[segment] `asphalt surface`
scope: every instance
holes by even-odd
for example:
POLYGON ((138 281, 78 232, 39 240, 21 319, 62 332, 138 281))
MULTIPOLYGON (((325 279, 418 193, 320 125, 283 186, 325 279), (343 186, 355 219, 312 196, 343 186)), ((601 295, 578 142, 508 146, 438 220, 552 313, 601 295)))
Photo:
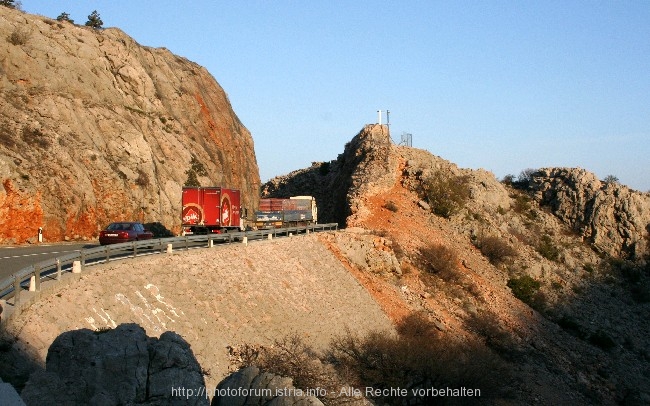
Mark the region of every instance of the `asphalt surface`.
POLYGON ((78 251, 84 248, 91 248, 99 245, 95 242, 87 242, 83 243, 45 243, 36 245, 22 246, 0 246, 0 280, 3 280, 21 269, 37 262, 78 251))

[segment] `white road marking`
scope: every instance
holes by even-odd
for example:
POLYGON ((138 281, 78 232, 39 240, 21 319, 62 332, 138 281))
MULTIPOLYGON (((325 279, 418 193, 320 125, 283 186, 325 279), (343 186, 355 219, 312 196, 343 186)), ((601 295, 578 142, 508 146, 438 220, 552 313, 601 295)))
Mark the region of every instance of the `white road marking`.
POLYGON ((67 250, 65 251, 54 251, 39 253, 26 254, 0 257, 0 259, 8 259, 24 257, 28 257, 42 255, 55 254, 59 254, 73 252, 78 252, 81 250, 67 250))

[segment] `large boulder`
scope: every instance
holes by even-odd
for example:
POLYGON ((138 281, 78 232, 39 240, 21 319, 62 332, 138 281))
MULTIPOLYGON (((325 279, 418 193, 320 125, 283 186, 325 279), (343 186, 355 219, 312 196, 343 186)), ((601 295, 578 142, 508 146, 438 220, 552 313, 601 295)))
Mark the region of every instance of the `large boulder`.
POLYGON ((147 405, 209 405, 201 368, 194 356, 189 344, 174 332, 164 332, 159 339, 147 337, 143 328, 135 324, 123 324, 114 329, 98 331, 83 329, 62 333, 52 344, 48 352, 45 370, 33 373, 20 395, 27 405, 40 405, 46 398, 50 404, 83 405, 91 404, 112 405, 128 404, 147 405))

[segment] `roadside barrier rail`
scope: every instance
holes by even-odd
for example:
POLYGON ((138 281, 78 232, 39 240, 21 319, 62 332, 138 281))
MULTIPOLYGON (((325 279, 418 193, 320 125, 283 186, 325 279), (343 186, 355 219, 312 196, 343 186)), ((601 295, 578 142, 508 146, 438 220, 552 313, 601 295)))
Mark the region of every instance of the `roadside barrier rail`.
POLYGON ((216 243, 232 243, 239 240, 246 244, 249 240, 295 235, 302 233, 337 230, 338 223, 327 223, 302 226, 256 230, 218 234, 190 235, 176 237, 152 239, 114 244, 90 248, 32 264, 20 270, 0 282, 0 299, 7 300, 13 298, 13 306, 20 304, 21 291, 27 286, 31 290, 40 291, 41 279, 45 277, 54 280, 60 280, 64 272, 80 273, 88 266, 107 263, 111 261, 129 258, 134 258, 139 255, 164 253, 169 252, 173 249, 185 249, 205 247, 212 247, 216 243))

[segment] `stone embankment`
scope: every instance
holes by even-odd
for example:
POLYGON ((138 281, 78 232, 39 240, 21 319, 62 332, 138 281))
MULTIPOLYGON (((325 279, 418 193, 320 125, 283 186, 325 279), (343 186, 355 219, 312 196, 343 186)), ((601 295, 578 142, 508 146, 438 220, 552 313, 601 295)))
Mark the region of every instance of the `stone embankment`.
MULTIPOLYGON (((277 340, 295 332, 316 348, 324 348, 334 336, 344 334, 348 328, 361 334, 373 330, 392 331, 392 323, 371 296, 331 251, 321 242, 319 234, 252 243, 247 246, 240 244, 141 258, 108 264, 88 271, 77 282, 50 292, 11 321, 6 329, 16 338, 11 348, 43 366, 49 346, 58 336, 70 330, 114 328, 123 323, 135 323, 143 327, 148 336, 157 337, 166 331, 174 331, 188 343, 204 371, 207 388, 212 390, 230 371, 229 348, 245 344, 270 345, 277 340)), ((18 366, 5 364, 1 367, 7 371, 18 366)))

